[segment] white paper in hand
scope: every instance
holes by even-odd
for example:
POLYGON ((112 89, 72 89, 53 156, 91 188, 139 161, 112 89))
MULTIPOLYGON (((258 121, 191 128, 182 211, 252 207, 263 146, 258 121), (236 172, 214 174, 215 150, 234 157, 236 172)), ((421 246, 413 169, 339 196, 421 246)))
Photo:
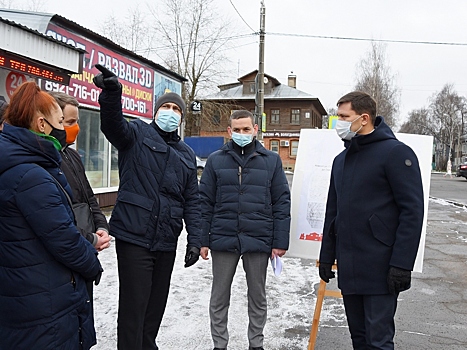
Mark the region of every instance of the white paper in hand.
POLYGON ((275 276, 279 276, 281 274, 282 268, 282 262, 279 256, 274 256, 276 257, 269 259, 271 260, 271 264, 273 271, 275 275, 275 276))

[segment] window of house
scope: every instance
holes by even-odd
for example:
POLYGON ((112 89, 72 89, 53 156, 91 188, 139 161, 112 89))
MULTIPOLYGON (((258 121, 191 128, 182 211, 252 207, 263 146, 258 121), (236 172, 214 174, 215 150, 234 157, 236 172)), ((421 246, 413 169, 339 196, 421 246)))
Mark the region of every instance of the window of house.
POLYGON ((280 110, 278 109, 271 109, 271 124, 279 124, 280 116, 280 110))
POLYGON ((221 118, 220 117, 220 112, 219 111, 215 112, 212 116, 212 123, 215 125, 220 125, 221 118))
POLYGON ((292 109, 291 112, 291 124, 300 124, 300 109, 292 109))
POLYGON ((290 156, 297 156, 297 154, 299 142, 298 140, 294 140, 290 142, 290 156))
POLYGON ((270 149, 272 152, 279 153, 279 140, 271 140, 270 143, 270 149))
POLYGON ((255 83, 250 83, 250 93, 255 93, 256 89, 255 88, 255 83))

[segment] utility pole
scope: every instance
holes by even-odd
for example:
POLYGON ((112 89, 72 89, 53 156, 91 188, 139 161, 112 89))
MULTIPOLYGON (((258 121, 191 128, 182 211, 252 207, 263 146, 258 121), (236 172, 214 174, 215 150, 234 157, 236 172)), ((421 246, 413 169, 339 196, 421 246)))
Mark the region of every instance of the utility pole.
POLYGON ((255 110, 256 120, 259 127, 258 134, 258 139, 262 141, 262 130, 264 107, 264 54, 265 32, 265 9, 264 0, 261 0, 260 15, 260 26, 259 57, 259 66, 255 84, 256 89, 255 104, 255 110))

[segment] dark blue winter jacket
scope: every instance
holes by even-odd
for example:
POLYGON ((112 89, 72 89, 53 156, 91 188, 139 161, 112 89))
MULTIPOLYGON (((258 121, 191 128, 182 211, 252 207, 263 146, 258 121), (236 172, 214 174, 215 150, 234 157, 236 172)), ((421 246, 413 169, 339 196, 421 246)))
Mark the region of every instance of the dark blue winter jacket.
POLYGON ((200 248, 200 210, 196 160, 193 150, 177 136, 175 132, 168 135, 168 143, 163 139, 155 123, 148 124, 140 120, 129 122, 123 118, 121 107, 121 92, 103 90, 99 97, 101 120, 101 129, 105 136, 118 150, 118 161, 120 181, 117 200, 110 221, 110 234, 119 239, 156 251, 175 251, 178 238, 185 222, 188 234, 188 245, 200 248))
POLYGON ((219 150, 211 154, 208 159, 200 181, 200 192, 202 203, 202 226, 203 230, 202 245, 216 251, 227 251, 242 254, 250 252, 262 252, 270 254, 273 248, 288 250, 289 243, 290 213, 290 192, 288 182, 284 173, 279 155, 264 148, 258 141, 254 140, 251 151, 243 156, 235 151, 233 141, 228 142, 219 150))
POLYGON ((397 140, 390 128, 385 124, 382 117, 377 117, 374 131, 366 135, 359 135, 345 142, 346 149, 334 159, 327 201, 322 243, 319 262, 332 263, 337 257, 338 271, 338 284, 343 294, 364 294, 375 295, 388 293, 387 275, 390 266, 412 271, 415 262, 421 234, 424 212, 423 191, 418 159, 410 147, 397 140))
POLYGON ((80 349, 80 341, 84 349, 89 349, 96 341, 92 313, 85 285, 85 279, 93 279, 101 269, 96 250, 92 246, 78 231, 73 223, 72 212, 63 191, 54 180, 52 176, 71 194, 70 189, 63 174, 59 169, 60 157, 52 143, 34 134, 25 128, 14 127, 5 123, 3 132, 0 137, 0 349, 80 349))

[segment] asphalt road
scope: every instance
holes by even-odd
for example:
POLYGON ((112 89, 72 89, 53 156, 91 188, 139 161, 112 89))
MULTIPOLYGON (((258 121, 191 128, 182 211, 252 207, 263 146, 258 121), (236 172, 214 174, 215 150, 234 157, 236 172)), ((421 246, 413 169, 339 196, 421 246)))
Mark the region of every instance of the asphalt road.
MULTIPOLYGON (((461 205, 467 204, 467 181, 463 178, 449 178, 436 173, 431 176, 430 196, 423 273, 413 273, 412 289, 400 294, 396 316, 396 325, 395 348, 404 350, 427 349, 458 350, 467 349, 467 208, 461 205), (452 204, 434 198, 449 200, 452 204)), ((346 323, 339 317, 335 318, 341 321, 327 321, 320 323, 319 331, 315 349, 329 349, 338 350, 351 349, 350 335, 346 323)), ((342 303, 341 299, 326 298, 324 307, 334 307, 342 303)))

